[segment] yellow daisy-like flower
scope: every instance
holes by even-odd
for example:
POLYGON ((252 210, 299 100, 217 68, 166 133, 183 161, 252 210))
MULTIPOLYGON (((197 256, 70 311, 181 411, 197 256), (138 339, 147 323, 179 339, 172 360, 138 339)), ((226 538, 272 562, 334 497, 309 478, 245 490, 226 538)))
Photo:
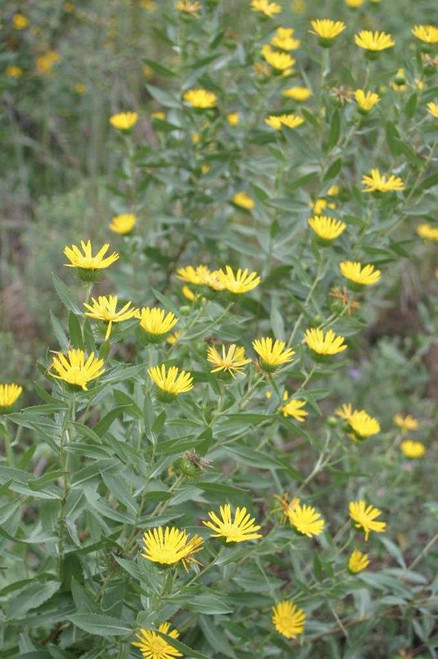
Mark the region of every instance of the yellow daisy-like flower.
POLYGON ((176 5, 176 9, 184 13, 186 13, 197 18, 201 17, 200 16, 199 12, 202 8, 202 3, 197 0, 178 0, 176 5))
MULTIPOLYGON (((145 659, 170 659, 183 656, 182 654, 154 631, 140 628, 139 632, 135 634, 139 641, 132 642, 132 645, 138 647, 144 658, 145 659)), ((170 631, 170 624, 166 622, 159 624, 158 631, 169 636, 174 639, 178 638, 180 634, 176 629, 170 631)))
POLYGON ((355 35, 355 41, 356 45, 370 52, 375 53, 393 47, 395 43, 391 35, 383 32, 365 30, 361 30, 358 34, 355 35))
POLYGON ((285 348, 286 344, 285 341, 275 340, 270 337, 263 337, 265 338, 256 339, 252 344, 254 349, 260 357, 263 368, 269 371, 274 370, 284 364, 292 361, 292 358, 295 353, 292 348, 285 348))
POLYGON ((360 262, 344 261, 340 263, 340 270, 343 276, 355 284, 363 286, 368 285, 372 285, 378 282, 381 276, 381 272, 375 269, 373 265, 370 264, 362 266, 360 262))
POLYGON ((289 51, 298 49, 300 45, 300 40, 294 38, 294 29, 290 28, 278 27, 276 30, 275 36, 271 39, 271 45, 282 50, 289 51))
POLYGON ((315 215, 308 220, 309 225, 318 237, 324 241, 330 242, 337 238, 342 234, 346 227, 345 223, 328 216, 315 215))
POLYGON ((404 417, 400 414, 396 414, 393 418, 394 423, 404 432, 416 431, 419 426, 419 421, 409 414, 404 417))
POLYGON ((378 433, 381 429, 380 424, 375 418, 370 416, 365 410, 354 410, 347 420, 349 426, 354 432, 354 438, 361 440, 365 439, 378 433))
POLYGON ((225 345, 222 345, 221 350, 222 354, 213 346, 208 347, 207 360, 216 367, 211 370, 212 374, 219 371, 224 371, 230 373, 234 378, 236 373, 243 373, 243 366, 251 362, 252 360, 245 357, 245 352, 243 347, 239 347, 232 343, 227 349, 225 345))
POLYGON ((70 260, 70 264, 63 264, 67 267, 77 268, 82 271, 93 271, 107 268, 119 259, 119 254, 115 252, 105 258, 105 255, 109 248, 109 244, 107 243, 102 246, 95 256, 92 255, 92 248, 91 241, 81 241, 82 254, 77 245, 66 246, 64 249, 65 256, 70 260))
POLYGON ((282 9, 281 5, 275 2, 271 2, 268 0, 251 0, 251 9, 258 12, 262 13, 270 18, 279 13, 281 13, 282 9))
POLYGON ((164 338, 164 335, 168 334, 177 323, 179 319, 171 312, 166 313, 165 309, 157 308, 143 307, 140 311, 140 327, 152 338, 157 338, 160 340, 164 338))
POLYGON ((304 408, 307 402, 303 400, 292 399, 280 408, 281 413, 286 417, 292 416, 296 420, 299 422, 304 422, 306 417, 308 413, 304 408))
POLYGON ((105 369, 103 368, 104 360, 95 358, 93 351, 87 359, 83 350, 79 349, 75 349, 67 351, 67 357, 60 352, 56 352, 49 370, 49 373, 56 378, 62 380, 71 385, 79 387, 87 391, 87 384, 104 373, 105 369), (50 369, 53 369, 57 374, 53 373, 50 369))
POLYGON ((12 406, 16 401, 21 394, 23 390, 21 386, 14 384, 0 384, 0 408, 7 408, 12 406))
POLYGON ((234 126, 238 125, 240 120, 240 116, 239 112, 231 112, 226 115, 226 120, 230 126, 234 126))
POLYGON ((220 284, 228 291, 234 294, 242 294, 254 289, 260 284, 261 278, 257 274, 257 272, 249 272, 247 268, 243 270, 239 268, 235 274, 231 267, 227 265, 224 272, 220 269, 217 274, 220 284))
POLYGON ((323 532, 325 524, 324 520, 314 507, 303 505, 303 506, 298 502, 293 506, 289 506, 286 513, 290 523, 298 532, 309 537, 318 536, 323 532))
POLYGON ((285 52, 276 51, 272 49, 270 45, 266 44, 262 47, 261 51, 264 58, 268 63, 271 66, 278 71, 287 71, 291 70, 296 61, 291 55, 285 52))
POLYGON ((244 191, 240 191, 233 196, 232 202, 238 206, 246 210, 250 210, 254 208, 255 204, 254 200, 244 191))
POLYGON ((27 17, 20 13, 15 13, 12 17, 12 25, 14 29, 19 30, 23 30, 27 28, 29 24, 29 20, 27 17))
POLYGON ((364 4, 364 0, 345 0, 346 5, 351 8, 358 8, 364 4))
POLYGON ((270 115, 266 120, 265 118, 265 123, 276 130, 281 130, 283 126, 286 126, 293 129, 301 125, 304 121, 303 117, 292 113, 290 114, 274 115, 270 115))
POLYGON ((216 291, 224 290, 224 286, 219 279, 219 271, 210 271, 208 267, 204 265, 200 265, 195 268, 192 266, 188 266, 181 268, 177 271, 177 277, 182 280, 194 285, 203 286, 207 286, 216 291))
POLYGON ((425 43, 429 44, 433 44, 438 43, 438 27, 431 25, 416 25, 412 30, 413 35, 425 43))
POLYGON ((121 235, 125 235, 130 233, 134 227, 137 221, 136 215, 132 214, 121 214, 113 217, 109 227, 112 231, 121 235))
POLYGON ((402 442, 401 443, 400 447, 405 456, 411 459, 416 459, 421 457, 425 454, 426 450, 425 445, 421 442, 415 440, 407 439, 402 442))
POLYGON ((166 113, 162 111, 159 111, 151 113, 151 118, 153 119, 157 119, 163 121, 167 120, 166 119, 166 113))
POLYGON ((297 607, 292 601, 285 600, 280 602, 272 608, 272 621, 277 632, 289 639, 293 639, 303 633, 306 616, 305 612, 297 607))
POLYGON ((335 209, 337 203, 331 202, 324 198, 319 198, 314 201, 309 201, 309 207, 311 208, 315 215, 321 215, 326 208, 335 209))
POLYGON ((187 532, 173 527, 167 527, 163 528, 159 526, 144 533, 143 540, 143 546, 144 552, 140 555, 149 560, 164 565, 172 565, 181 561, 186 569, 188 563, 195 561, 191 555, 201 550, 203 543, 201 536, 195 535, 190 540, 187 532))
POLYGON ((297 85, 291 88, 287 89, 282 92, 282 95, 295 101, 300 102, 304 102, 312 96, 312 92, 309 88, 302 86, 297 85))
POLYGON ((387 523, 379 521, 375 521, 375 518, 381 515, 381 511, 371 505, 367 505, 364 500, 355 501, 349 502, 349 512, 351 519, 355 522, 354 526, 357 528, 363 528, 365 535, 365 541, 368 541, 369 533, 372 531, 379 533, 385 532, 387 523))
POLYGON ((433 226, 428 223, 423 223, 417 227, 417 232, 420 237, 427 240, 438 241, 438 227, 433 226))
POLYGON ((97 300, 95 298, 91 298, 91 305, 84 302, 84 307, 89 310, 85 312, 85 315, 104 322, 108 322, 108 326, 105 337, 105 341, 109 338, 112 327, 112 323, 117 322, 122 322, 138 316, 138 310, 132 306, 132 301, 127 302, 118 312, 116 309, 118 301, 118 296, 99 296, 97 300))
POLYGON ((361 552, 355 549, 349 557, 348 566, 348 570, 352 573, 357 573, 361 572, 367 568, 370 562, 368 555, 361 552))
POLYGON ((112 115, 109 119, 109 121, 113 127, 119 130, 129 130, 137 123, 138 119, 138 112, 122 112, 112 115))
POLYGON ((393 175, 388 176, 380 174, 379 170, 376 168, 371 170, 370 175, 363 175, 361 182, 365 185, 364 192, 378 192, 401 191, 405 189, 405 187, 402 179, 393 175))
POLYGON ((430 102, 427 104, 428 111, 433 117, 438 118, 438 103, 430 102))
POLYGON ((202 109, 208 109, 216 107, 217 103, 217 95, 213 92, 200 88, 196 88, 186 91, 183 95, 183 99, 190 105, 195 108, 202 109))
POLYGON ((321 329, 316 328, 306 329, 304 338, 305 342, 310 349, 322 356, 337 354, 347 349, 347 345, 344 343, 345 339, 343 336, 334 334, 336 333, 332 330, 328 330, 325 335, 321 329))
POLYGON ((50 50, 45 53, 36 59, 36 73, 41 75, 46 74, 50 75, 54 67, 60 59, 60 56, 58 52, 53 50, 50 50))
POLYGON ((370 91, 366 92, 361 89, 357 89, 354 93, 355 99, 359 109, 364 113, 370 112, 373 107, 379 102, 380 98, 378 94, 370 91))
POLYGON ((159 389, 165 394, 171 398, 180 394, 190 391, 193 387, 193 378, 191 374, 183 370, 179 371, 178 367, 172 366, 168 368, 163 364, 148 368, 148 373, 151 378, 159 389))
POLYGON ((311 21, 311 25, 313 29, 311 32, 319 37, 319 44, 325 47, 332 45, 333 40, 345 30, 346 26, 344 22, 340 21, 334 21, 330 19, 316 19, 311 21))
POLYGON ((11 65, 5 68, 5 75, 12 78, 19 78, 23 75, 23 71, 20 67, 13 65, 11 65))
POLYGON ((212 521, 203 521, 203 524, 213 531, 212 537, 224 537, 227 543, 232 542, 241 542, 259 538, 263 536, 257 532, 261 527, 255 524, 255 518, 252 518, 245 507, 237 507, 235 512, 234 521, 232 518, 230 503, 220 507, 220 519, 213 511, 209 512, 209 516, 212 521))

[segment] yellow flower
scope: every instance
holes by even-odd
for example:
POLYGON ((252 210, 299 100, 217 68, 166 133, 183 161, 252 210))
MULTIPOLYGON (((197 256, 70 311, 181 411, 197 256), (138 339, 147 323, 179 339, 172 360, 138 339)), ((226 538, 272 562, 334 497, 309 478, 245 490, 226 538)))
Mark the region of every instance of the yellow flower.
POLYGON ((299 501, 293 506, 289 506, 286 513, 291 525, 300 533, 309 537, 320 535, 324 531, 325 522, 321 517, 314 507, 305 505, 301 506, 299 501))
POLYGON ((286 344, 284 341, 274 340, 270 337, 265 337, 254 341, 252 345, 254 349, 260 357, 262 362, 263 367, 267 370, 273 370, 284 364, 292 361, 292 358, 295 353, 292 348, 285 349, 286 344))
POLYGON ((44 54, 38 57, 36 61, 36 74, 50 74, 55 65, 60 59, 58 52, 53 50, 49 50, 44 54))
POLYGON ((276 51, 272 49, 270 45, 265 44, 261 50, 263 56, 270 66, 279 71, 287 71, 291 70, 296 61, 292 56, 285 52, 276 51))
POLYGON ((157 308, 143 307, 140 311, 140 326, 150 337, 148 338, 157 338, 161 341, 165 334, 169 333, 178 322, 178 318, 171 312, 166 313, 165 309, 157 308))
POLYGON ((12 17, 12 25, 14 29, 19 30, 23 30, 27 28, 29 24, 29 21, 27 17, 20 13, 15 13, 12 17))
POLYGON ((138 119, 138 112, 122 112, 112 115, 109 119, 110 124, 118 130, 130 130, 137 123, 138 119))
POLYGON ((253 11, 257 11, 269 17, 272 17, 282 11, 281 5, 275 2, 269 2, 269 0, 251 0, 251 7, 253 11))
POLYGON ((215 93, 201 88, 191 89, 187 91, 183 95, 183 99, 189 104, 193 107, 201 109, 207 109, 216 107, 217 103, 217 97, 215 93))
POLYGON ((107 243, 102 246, 95 256, 92 255, 92 250, 91 241, 85 242, 81 240, 81 246, 83 254, 76 245, 66 246, 64 249, 65 256, 70 260, 70 264, 63 264, 67 267, 79 268, 82 271, 93 271, 107 268, 116 261, 117 261, 119 257, 118 253, 114 252, 109 256, 105 258, 104 257, 109 248, 109 244, 107 243))
POLYGON ((254 208, 255 204, 254 200, 244 191, 240 191, 233 196, 232 202, 238 206, 246 210, 250 210, 254 208))
POLYGON ((438 241, 438 227, 435 227, 427 223, 423 223, 417 227, 417 232, 420 237, 425 239, 434 241, 438 241))
POLYGON ((240 118, 239 112, 231 112, 233 113, 228 113, 226 116, 226 120, 230 126, 235 126, 239 124, 240 118))
POLYGON ((370 264, 362 266, 359 262, 345 261, 340 263, 340 270, 343 276, 354 283, 360 285, 372 285, 378 282, 381 276, 381 272, 375 269, 373 265, 370 264))
POLYGON ((283 114, 281 115, 270 115, 266 120, 265 118, 265 123, 276 130, 281 130, 284 125, 292 129, 297 127, 302 124, 304 120, 301 116, 293 114, 283 114))
POLYGON ((354 526, 357 528, 363 528, 365 535, 365 541, 367 541, 369 536, 370 530, 379 533, 385 532, 387 523, 379 521, 374 521, 377 516, 381 515, 381 511, 371 505, 367 505, 364 500, 359 500, 350 502, 349 503, 349 512, 351 519, 355 522, 354 526))
POLYGON ((286 50, 286 51, 299 49, 300 44, 300 40, 294 38, 294 29, 291 28, 277 27, 275 36, 271 40, 271 45, 282 50, 286 50))
POLYGON ((343 21, 334 21, 330 19, 316 19, 311 21, 311 25, 313 29, 311 32, 319 37, 319 44, 326 47, 331 45, 333 40, 347 27, 343 21))
POLYGON ((99 377, 104 373, 104 360, 93 357, 95 356, 93 351, 86 360, 84 351, 79 349, 75 349, 67 351, 67 357, 60 352, 56 352, 52 362, 49 372, 53 377, 64 381, 71 385, 80 387, 84 390, 87 390, 87 383, 99 377), (58 375, 50 371, 50 369, 54 369, 58 375))
POLYGON ((191 15, 197 18, 201 17, 200 16, 199 12, 202 8, 202 3, 197 0, 178 0, 176 5, 176 9, 180 11, 191 15))
POLYGON ((13 405, 21 394, 23 390, 21 386, 14 384, 0 384, 0 409, 9 407, 13 405))
POLYGON ((196 301, 199 297, 199 296, 194 294, 192 290, 186 285, 184 285, 181 290, 184 296, 187 299, 192 302, 196 301))
POLYGON ((365 0, 345 0, 346 5, 351 8, 357 8, 363 5, 364 1, 365 0))
POLYGON ((84 83, 80 82, 76 82, 74 86, 74 91, 79 94, 85 94, 86 90, 87 92, 87 87, 84 83))
POLYGON ((327 194, 330 196, 336 196, 339 194, 340 190, 340 186, 336 184, 334 184, 328 189, 327 194))
POLYGON ((309 88, 302 86, 296 86, 285 90, 281 93, 287 98, 290 98, 295 101, 299 102, 303 102, 307 100, 312 96, 312 92, 309 88))
POLYGON ((327 216, 316 215, 308 219, 309 225, 318 237, 325 241, 331 241, 337 238, 342 234, 346 227, 346 223, 327 216))
POLYGON ((182 560, 184 567, 194 560, 191 555, 201 550, 203 543, 201 536, 195 535, 189 541, 189 536, 187 532, 173 527, 165 527, 159 526, 144 533, 143 538, 143 552, 141 555, 152 562, 156 562, 162 565, 172 565, 182 560))
POLYGON ((276 631, 287 638, 292 639, 303 633, 306 616, 305 612, 297 607, 292 601, 285 600, 280 602, 272 608, 272 621, 275 627, 276 631))
POLYGON ((257 276, 257 272, 249 272, 247 268, 243 270, 239 268, 235 274, 230 266, 226 265, 224 273, 222 270, 217 271, 220 284, 228 291, 234 294, 242 294, 251 291, 260 284, 261 278, 257 276))
POLYGON ((129 234, 132 230, 137 222, 137 217, 133 214, 121 214, 113 217, 109 227, 113 232, 123 235, 129 234))
POLYGON ((405 418, 401 414, 396 414, 393 418, 394 423, 404 432, 415 431, 417 430, 419 425, 418 420, 413 417, 413 416, 408 414, 405 418))
POLYGON ((193 388, 193 378, 191 374, 183 370, 179 371, 178 367, 172 366, 168 367, 166 371, 166 365, 162 364, 148 368, 148 373, 151 378, 159 389, 165 394, 172 398, 182 393, 185 393, 189 391, 193 388))
POLYGON ((342 335, 337 336, 333 330, 328 330, 326 334, 320 329, 313 328, 311 329, 307 329, 305 333, 304 339, 307 346, 319 355, 335 355, 347 349, 347 345, 344 343, 345 339, 342 335))
POLYGON ((438 118, 438 103, 430 102, 427 104, 428 111, 433 117, 438 118))
POLYGON ((213 511, 209 512, 209 516, 212 521, 203 521, 203 524, 215 532, 211 537, 224 537, 227 543, 232 542, 241 542, 262 537, 262 534, 256 533, 261 527, 255 524, 255 520, 247 511, 245 507, 237 507, 235 513, 233 521, 232 517, 230 503, 220 507, 220 519, 213 511))
POLYGON ((349 558, 348 565, 348 570, 353 573, 357 573, 361 572, 367 568, 370 562, 367 554, 362 553, 358 550, 354 550, 349 558))
POLYGON ((162 111, 159 111, 151 113, 151 117, 152 119, 156 119, 164 121, 166 120, 166 113, 162 111))
POLYGON ((405 456, 411 459, 416 459, 421 457, 426 453, 426 448, 424 444, 418 441, 413 440, 409 439, 405 439, 400 445, 401 449, 405 456))
POLYGON ((174 345, 180 337, 182 332, 180 331, 175 331, 174 333, 167 338, 167 343, 171 344, 169 345, 174 345))
POLYGON ((372 417, 364 410, 355 410, 347 420, 348 424, 355 434, 350 436, 355 439, 362 440, 380 432, 381 427, 378 421, 372 417))
POLYGON ((216 367, 210 371, 213 373, 220 371, 227 371, 235 378, 234 372, 239 373, 243 373, 243 366, 251 362, 253 360, 245 358, 244 349, 243 347, 239 347, 234 344, 231 344, 228 349, 223 344, 221 349, 222 357, 214 346, 210 346, 208 349, 207 360, 216 367))
POLYGON ((109 296, 99 296, 98 299, 91 298, 92 305, 84 303, 84 307, 89 310, 84 315, 104 322, 108 322, 108 326, 105 337, 105 341, 109 338, 113 322, 122 322, 138 316, 138 310, 132 306, 131 308, 132 302, 128 302, 118 311, 116 311, 118 296, 109 296))
POLYGON ((355 41, 356 45, 370 52, 374 53, 393 47, 395 43, 393 40, 391 35, 383 32, 365 30, 361 30, 355 37, 355 41))
MULTIPOLYGON (((183 656, 179 651, 169 644, 160 636, 154 631, 140 628, 139 632, 135 634, 139 641, 132 642, 132 645, 138 647, 144 658, 145 659, 170 659, 183 656)), ((179 632, 175 629, 169 632, 170 624, 166 622, 159 624, 158 631, 169 636, 176 640, 179 636, 179 632)))
POLYGON ((200 265, 195 268, 192 266, 188 266, 178 269, 177 274, 178 278, 194 285, 207 286, 216 291, 224 290, 224 286, 219 280, 219 271, 210 271, 208 267, 204 265, 200 265))
POLYGON ((431 25, 416 25, 412 30, 413 35, 425 43, 432 44, 438 43, 438 27, 431 25))
POLYGON ((380 174, 379 170, 376 168, 371 170, 370 175, 363 175, 361 182, 365 185, 364 192, 372 192, 376 191, 378 192, 399 191, 404 190, 405 187, 402 179, 393 175, 388 176, 380 174))
POLYGON ((296 399, 292 399, 287 403, 279 409, 285 417, 291 416, 299 422, 304 422, 308 412, 302 408, 306 405, 306 401, 296 399))
POLYGON ((23 75, 23 71, 20 67, 13 65, 11 65, 5 68, 5 75, 9 77, 15 78, 19 78, 23 75))
POLYGON ((378 94, 370 91, 366 92, 361 89, 357 89, 354 93, 355 99, 358 106, 364 113, 367 113, 379 102, 380 98, 378 94))

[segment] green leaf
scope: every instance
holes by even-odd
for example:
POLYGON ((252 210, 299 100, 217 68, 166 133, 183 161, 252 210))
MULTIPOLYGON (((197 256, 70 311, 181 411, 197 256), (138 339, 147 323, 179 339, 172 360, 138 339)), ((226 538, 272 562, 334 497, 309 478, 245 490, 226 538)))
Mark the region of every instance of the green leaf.
POLYGON ((207 616, 200 615, 198 619, 199 624, 203 632, 205 637, 213 649, 220 653, 221 657, 223 655, 231 658, 232 659, 237 659, 237 656, 224 634, 222 630, 220 630, 214 620, 207 616))
POLYGON ((60 347, 61 351, 64 352, 68 350, 69 345, 69 341, 67 337, 61 324, 54 314, 50 310, 50 315, 52 327, 55 335, 60 347))
POLYGON ((340 113, 338 109, 335 109, 332 115, 330 124, 328 140, 326 148, 327 152, 329 152, 335 147, 338 142, 340 135, 341 130, 341 126, 340 113))
POLYGON ((438 185, 438 171, 433 174, 429 176, 422 181, 419 186, 419 191, 426 190, 437 185, 438 185))
POLYGON ((69 329, 69 335, 71 346, 75 349, 83 349, 84 345, 81 327, 77 314, 76 316, 73 312, 70 312, 68 321, 69 329))
POLYGON ((168 644, 178 650, 182 653, 187 657, 191 659, 210 659, 212 658, 205 655, 190 648, 190 647, 179 641, 158 631, 155 632, 160 636, 169 643, 168 644))
POLYGON ((61 584, 56 581, 52 581, 45 583, 33 583, 18 595, 15 599, 11 601, 8 611, 8 617, 12 618, 19 619, 32 609, 39 607, 51 597, 55 593, 59 590, 61 584))
POLYGON ((324 183, 330 182, 338 176, 342 168, 343 161, 341 157, 335 160, 330 166, 324 175, 322 179, 324 183))
POLYGON ((61 301, 68 310, 81 316, 81 310, 78 305, 76 300, 68 287, 64 283, 61 279, 58 278, 56 274, 53 273, 53 280, 55 289, 61 301))
POLYGON ((122 622, 117 618, 105 615, 92 613, 78 613, 68 616, 68 618, 71 622, 82 630, 94 635, 103 636, 123 636, 133 633, 133 626, 122 622))
POLYGON ((175 76, 175 72, 165 67, 154 60, 147 58, 143 58, 143 60, 153 71, 162 76, 167 77, 171 77, 175 76))
POLYGON ((150 84, 148 84, 145 86, 154 99, 158 101, 160 105, 165 107, 176 108, 181 108, 181 101, 174 95, 150 84))

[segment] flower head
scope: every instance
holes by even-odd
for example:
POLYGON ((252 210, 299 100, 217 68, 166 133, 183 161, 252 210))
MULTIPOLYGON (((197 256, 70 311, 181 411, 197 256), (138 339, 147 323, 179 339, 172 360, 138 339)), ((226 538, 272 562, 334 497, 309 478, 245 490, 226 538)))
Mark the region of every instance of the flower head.
POLYGON ((429 102, 427 106, 429 114, 431 114, 434 118, 438 118, 438 103, 430 102, 429 102))
POLYGON ((416 459, 421 457, 425 454, 426 450, 425 445, 421 442, 415 440, 407 439, 402 442, 401 443, 400 447, 405 456, 411 459, 416 459))
POLYGON ((355 37, 355 44, 368 51, 375 53, 392 47, 395 43, 393 40, 391 35, 383 32, 365 30, 361 30, 355 37))
POLYGON ((68 351, 66 356, 60 352, 56 352, 51 365, 49 372, 55 378, 62 380, 71 385, 79 387, 87 391, 87 384, 104 373, 104 360, 95 358, 93 351, 87 359, 83 350, 78 349, 74 349, 68 351), (50 371, 52 368, 57 374, 50 371))
POLYGON ((342 33, 342 32, 346 27, 345 23, 341 21, 334 21, 330 19, 316 19, 311 21, 311 25, 313 29, 311 32, 319 37, 319 41, 320 45, 327 47, 331 45, 333 40, 342 33))
POLYGON ((265 44, 262 48, 261 52, 264 58, 268 63, 271 66, 278 71, 290 72, 296 61, 289 53, 273 50, 269 44, 265 44))
POLYGON ((185 393, 189 391, 193 388, 193 378, 191 374, 183 370, 179 371, 177 367, 173 366, 166 368, 167 367, 163 364, 148 368, 148 374, 160 390, 172 398, 182 393, 185 393))
POLYGON ((137 221, 136 215, 132 214, 121 214, 113 217, 109 227, 112 231, 121 235, 125 235, 130 233, 134 227, 137 221))
POLYGON ((234 519, 232 519, 231 506, 228 504, 220 507, 221 519, 213 512, 209 512, 209 516, 212 521, 204 521, 203 524, 213 531, 212 537, 224 537, 227 543, 232 542, 241 542, 262 537, 262 535, 256 532, 260 529, 260 525, 255 525, 255 520, 247 511, 245 507, 237 507, 235 512, 234 519))
POLYGON ((5 408, 11 407, 16 401, 21 394, 23 389, 21 386, 14 384, 0 384, 0 409, 5 408))
POLYGON ((417 226, 417 231, 418 235, 422 238, 427 240, 438 241, 438 227, 433 226, 428 223, 423 223, 417 226))
POLYGON ((393 418, 394 423, 404 432, 415 431, 417 430, 419 425, 418 420, 413 417, 413 416, 408 414, 404 418, 401 414, 396 414, 393 418))
POLYGON ((361 111, 364 113, 370 112, 373 107, 379 102, 380 98, 378 94, 370 91, 366 92, 361 89, 357 89, 354 93, 355 99, 359 109, 361 111))
POLYGON ((219 271, 210 271, 208 267, 204 265, 200 265, 196 267, 188 266, 178 269, 177 274, 178 278, 193 285, 200 286, 207 286, 216 291, 224 290, 224 286, 219 279, 219 271))
MULTIPOLYGON (((139 641, 132 642, 132 645, 138 647, 144 658, 145 659, 171 659, 183 656, 180 652, 168 643, 154 631, 140 628, 139 632, 135 634, 139 641)), ((169 632, 170 626, 168 622, 159 624, 158 631, 169 636, 176 640, 179 636, 179 632, 175 629, 169 632)))
POLYGON ((54 67, 60 59, 59 52, 52 50, 50 50, 38 57, 36 61, 36 73, 41 75, 46 74, 50 75, 54 67))
POLYGON ((370 264, 362 266, 360 262, 344 261, 340 263, 340 270, 343 276, 354 283, 360 285, 371 285, 376 283, 380 280, 381 272, 375 269, 373 265, 370 264))
POLYGON ((234 204, 246 210, 250 210, 254 208, 255 204, 254 200, 244 191, 240 191, 233 196, 232 201, 234 204))
POLYGON ((258 12, 262 13, 266 16, 270 18, 279 13, 281 13, 282 9, 281 5, 275 2, 271 2, 268 0, 251 0, 251 9, 258 12))
POLYGON ((303 102, 307 100, 312 96, 312 92, 309 88, 302 86, 297 85, 291 88, 287 89, 282 92, 283 96, 284 96, 298 102, 303 102))
POLYGON ((272 608, 272 621, 276 629, 279 633, 287 638, 292 639, 303 633, 306 616, 305 612, 297 607, 292 601, 285 600, 280 602, 272 608))
POLYGON ((183 95, 183 99, 190 105, 195 108, 202 109, 208 109, 216 107, 217 103, 217 97, 215 93, 204 89, 199 88, 187 90, 183 95))
POLYGON ((304 338, 305 342, 310 349, 320 355, 335 355, 347 349, 347 346, 344 342, 345 340, 343 336, 337 336, 333 330, 328 330, 325 335, 321 329, 315 328, 306 330, 304 338))
POLYGON ((129 130, 137 123, 138 119, 138 112, 122 112, 112 115, 109 119, 109 121, 113 127, 119 130, 129 130))
POLYGON ((341 407, 334 411, 336 415, 346 420, 349 427, 353 434, 349 434, 351 438, 356 440, 361 441, 379 432, 381 428, 378 420, 372 417, 364 410, 353 410, 351 404, 345 404, 341 407))
POLYGON ((330 242, 337 238, 342 234, 346 227, 345 223, 328 216, 315 215, 308 220, 309 225, 319 238, 326 242, 330 242))
POLYGON ((438 43, 438 27, 431 25, 416 25, 412 30, 413 35, 425 43, 429 44, 433 44, 438 43))
POLYGON ((109 244, 107 243, 102 246, 95 256, 92 255, 92 250, 91 241, 85 242, 81 241, 82 254, 77 245, 66 246, 64 249, 65 256, 70 260, 70 264, 63 264, 68 267, 78 268, 82 274, 87 274, 83 271, 93 271, 107 268, 112 264, 119 259, 119 254, 115 252, 105 258, 105 255, 109 248, 109 244))
POLYGON ((159 526, 144 533, 143 540, 143 546, 144 552, 140 555, 149 560, 164 565, 173 565, 181 560, 186 568, 187 564, 194 561, 191 555, 201 550, 203 543, 201 536, 195 535, 190 540, 187 532, 173 527, 167 527, 163 528, 159 526))
POLYGON ((306 404, 306 401, 293 398, 280 408, 281 413, 286 417, 292 416, 296 420, 299 422, 304 422, 306 417, 308 413, 304 408, 306 404))
POLYGON ((255 350, 260 357, 263 367, 267 370, 273 370, 286 363, 292 361, 292 358, 295 353, 293 349, 289 348, 285 349, 286 343, 283 341, 275 340, 270 337, 265 337, 260 339, 256 339, 252 344, 255 350))
POLYGON ((399 191, 404 190, 404 184, 401 178, 391 175, 388 177, 380 174, 379 170, 376 168, 371 170, 370 175, 363 175, 361 182, 365 185, 364 192, 378 192, 399 191))
POLYGON ((199 11, 202 9, 202 3, 198 0, 178 0, 176 5, 176 9, 184 13, 186 13, 196 18, 200 17, 199 11))
POLYGON ((12 17, 12 25, 14 29, 19 30, 23 30, 27 28, 29 24, 29 19, 24 15, 20 13, 15 13, 12 17))
POLYGON ((296 50, 300 45, 300 41, 293 37, 294 33, 294 29, 290 28, 278 27, 276 30, 275 36, 271 39, 271 45, 282 50, 288 51, 292 50, 296 50))
POLYGON ((346 5, 351 8, 357 8, 363 5, 364 1, 365 0, 345 0, 346 5))
POLYGON ((324 520, 314 507, 305 505, 301 506, 298 499, 296 505, 289 505, 286 515, 291 525, 300 533, 308 537, 317 536, 323 532, 325 524, 324 520))
POLYGON ((157 308, 143 307, 140 311, 140 325, 149 339, 158 339, 159 341, 164 338, 164 335, 168 334, 177 323, 179 319, 171 312, 166 313, 165 309, 157 308))
POLYGON ((85 315, 104 322, 108 322, 108 326, 105 338, 106 341, 111 334, 112 323, 117 322, 122 322, 138 316, 138 309, 131 307, 132 302, 127 302, 118 312, 116 309, 118 301, 118 296, 99 296, 98 299, 91 298, 91 305, 87 303, 84 303, 84 307, 88 310, 85 315))
POLYGON ((286 126, 293 129, 301 125, 304 121, 303 117, 292 113, 288 114, 276 115, 270 115, 266 120, 265 118, 265 123, 276 130, 281 130, 283 126, 286 126))
POLYGON ((251 362, 253 360, 245 358, 245 352, 243 347, 239 347, 232 343, 227 350, 224 344, 221 349, 221 355, 213 345, 208 348, 207 360, 216 367, 211 370, 212 374, 219 371, 224 371, 229 373, 234 377, 235 377, 234 373, 243 373, 243 366, 251 362))
POLYGON ((367 568, 370 562, 368 555, 361 552, 355 549, 349 557, 348 566, 348 570, 352 573, 357 573, 361 572, 367 568))
POLYGON ((354 526, 357 528, 363 528, 365 535, 365 541, 368 541, 369 533, 372 531, 379 533, 385 532, 386 528, 386 522, 375 521, 375 518, 381 515, 381 511, 371 505, 367 505, 364 500, 355 501, 349 502, 349 512, 351 519, 355 522, 354 526))
POLYGON ((218 278, 221 285, 228 291, 234 294, 242 294, 248 292, 258 286, 261 280, 260 276, 257 276, 257 272, 253 272, 249 273, 248 268, 243 270, 239 268, 235 274, 231 267, 227 265, 224 272, 221 270, 218 271, 218 278))
POLYGON ((10 65, 6 67, 5 71, 4 71, 6 76, 13 78, 19 78, 23 75, 23 71, 22 68, 15 65, 10 65))
POLYGON ((231 126, 235 126, 238 125, 240 120, 240 116, 239 112, 231 112, 226 115, 226 119, 227 123, 231 126))

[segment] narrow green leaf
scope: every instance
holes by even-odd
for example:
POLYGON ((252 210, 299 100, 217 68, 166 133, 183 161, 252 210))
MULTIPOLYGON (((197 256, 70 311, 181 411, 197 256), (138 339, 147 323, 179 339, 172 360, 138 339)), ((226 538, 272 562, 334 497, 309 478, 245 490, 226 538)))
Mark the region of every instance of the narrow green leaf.
POLYGON ((101 636, 121 636, 131 634, 133 631, 133 626, 127 624, 122 622, 117 618, 105 615, 92 613, 77 613, 67 617, 74 625, 91 634, 101 636))
POLYGON ((56 291, 60 299, 64 305, 68 310, 80 315, 81 311, 76 300, 68 287, 64 283, 57 275, 53 273, 53 280, 56 291))

